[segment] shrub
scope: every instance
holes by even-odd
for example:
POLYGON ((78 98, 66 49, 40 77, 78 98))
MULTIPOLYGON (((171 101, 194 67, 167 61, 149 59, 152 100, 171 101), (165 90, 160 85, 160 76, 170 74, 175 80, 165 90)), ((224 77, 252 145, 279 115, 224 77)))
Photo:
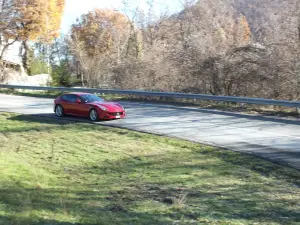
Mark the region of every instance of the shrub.
POLYGON ((67 62, 63 61, 59 63, 61 64, 53 67, 52 73, 53 85, 56 86, 63 86, 68 87, 72 86, 72 81, 67 62))
POLYGON ((51 67, 50 67, 48 72, 48 68, 47 63, 46 63, 40 59, 39 58, 35 58, 30 62, 30 66, 28 71, 29 75, 45 74, 49 74, 47 73, 51 72, 51 67))

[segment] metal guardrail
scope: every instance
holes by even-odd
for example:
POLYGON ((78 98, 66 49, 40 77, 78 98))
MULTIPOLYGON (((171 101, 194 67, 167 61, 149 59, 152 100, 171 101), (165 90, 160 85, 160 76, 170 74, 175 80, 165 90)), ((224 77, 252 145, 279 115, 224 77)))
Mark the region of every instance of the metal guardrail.
POLYGON ((104 89, 86 88, 77 88, 55 87, 32 86, 12 85, 8 85, 0 84, 0 88, 17 89, 35 90, 48 91, 71 92, 80 92, 97 93, 106 94, 129 95, 150 97, 165 97, 185 99, 195 99, 215 101, 233 102, 238 103, 242 103, 262 105, 271 105, 289 107, 300 108, 300 101, 295 101, 277 100, 256 98, 238 97, 222 96, 218 96, 198 94, 177 93, 167 92, 151 92, 147 91, 127 90, 104 89))

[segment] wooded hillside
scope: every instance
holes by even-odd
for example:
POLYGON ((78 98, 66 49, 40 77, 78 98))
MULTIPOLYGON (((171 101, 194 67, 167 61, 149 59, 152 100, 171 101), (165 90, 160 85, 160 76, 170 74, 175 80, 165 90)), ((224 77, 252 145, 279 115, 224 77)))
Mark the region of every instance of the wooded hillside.
POLYGON ((159 19, 153 20, 151 12, 136 11, 133 18, 119 12, 100 10, 84 15, 74 25, 68 43, 68 48, 73 62, 71 66, 81 79, 84 85, 96 87, 104 84, 114 88, 154 90, 213 94, 288 99, 300 99, 299 43, 299 6, 296 0, 281 1, 261 0, 201 0, 195 4, 187 6, 182 12, 174 15, 162 15, 159 19), (94 48, 92 55, 90 47, 94 48))

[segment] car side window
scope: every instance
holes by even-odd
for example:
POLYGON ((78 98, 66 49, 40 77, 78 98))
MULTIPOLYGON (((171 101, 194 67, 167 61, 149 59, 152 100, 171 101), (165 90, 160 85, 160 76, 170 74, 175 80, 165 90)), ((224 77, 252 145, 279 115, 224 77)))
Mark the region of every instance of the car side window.
POLYGON ((70 98, 68 94, 67 95, 63 95, 62 98, 64 101, 68 101, 69 103, 70 99, 70 98))
POLYGON ((82 103, 86 103, 87 101, 81 96, 79 96, 79 100, 80 99, 82 103))
POLYGON ((76 95, 69 95, 69 98, 68 98, 70 102, 75 103, 78 98, 76 95))

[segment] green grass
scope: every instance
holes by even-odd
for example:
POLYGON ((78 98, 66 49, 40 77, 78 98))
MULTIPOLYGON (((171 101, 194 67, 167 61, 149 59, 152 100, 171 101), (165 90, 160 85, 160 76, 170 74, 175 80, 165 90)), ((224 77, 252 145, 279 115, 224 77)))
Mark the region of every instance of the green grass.
POLYGON ((12 224, 16 225, 39 224, 64 225, 79 224, 227 224, 300 224, 300 172, 286 167, 281 166, 250 156, 193 143, 125 130, 81 123, 77 123, 5 113, 1 113, 0 121, 0 225, 12 224))

